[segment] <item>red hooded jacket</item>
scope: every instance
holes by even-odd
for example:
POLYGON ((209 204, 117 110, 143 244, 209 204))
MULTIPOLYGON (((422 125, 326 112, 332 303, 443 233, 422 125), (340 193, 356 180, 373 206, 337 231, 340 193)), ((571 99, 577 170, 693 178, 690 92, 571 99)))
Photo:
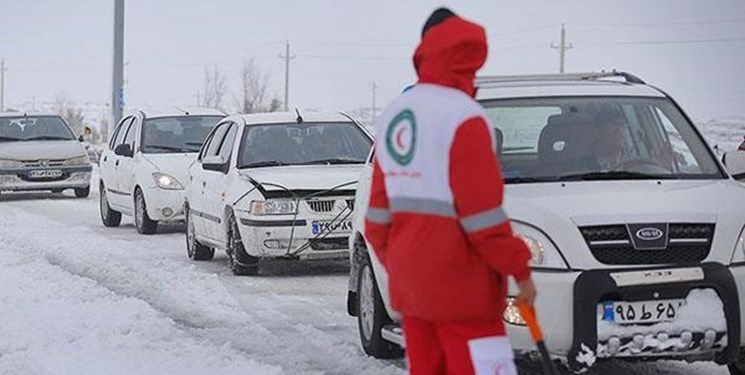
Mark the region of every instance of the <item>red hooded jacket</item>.
POLYGON ((486 59, 487 49, 485 33, 481 27, 457 17, 451 17, 427 31, 413 57, 420 82, 387 107, 377 125, 376 159, 374 165, 369 208, 365 222, 367 239, 389 274, 389 290, 394 308, 405 315, 433 321, 448 322, 472 320, 501 320, 506 294, 506 276, 513 275, 519 282, 530 275, 528 264, 530 254, 525 244, 514 236, 502 206, 503 182, 496 157, 494 135, 481 106, 473 99, 475 75, 486 59))

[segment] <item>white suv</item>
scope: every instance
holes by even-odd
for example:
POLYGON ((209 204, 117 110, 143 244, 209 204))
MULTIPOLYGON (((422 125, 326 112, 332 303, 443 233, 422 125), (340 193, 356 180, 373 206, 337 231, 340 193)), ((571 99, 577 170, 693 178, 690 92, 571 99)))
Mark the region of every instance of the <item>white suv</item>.
MULTIPOLYGON (((745 314, 741 313, 745 297, 745 218, 742 214, 745 188, 727 173, 690 120, 670 97, 631 74, 609 73, 480 78, 478 98, 495 130, 505 184, 505 206, 515 231, 530 247, 533 257, 531 266, 539 294, 536 305, 550 352, 574 371, 587 370, 598 360, 609 358, 645 359, 676 358, 713 361, 729 365, 733 374, 745 375, 745 314)), ((358 317, 360 336, 365 352, 376 357, 398 356, 404 342, 398 314, 390 308, 386 273, 365 239, 364 223, 372 171, 368 162, 356 195, 355 233, 349 238, 352 263, 348 297, 348 314, 358 317)), ((512 298, 508 298, 508 307, 503 317, 514 348, 521 353, 533 351, 534 345, 512 298)), ((743 177, 743 156, 736 151, 726 157, 732 175, 743 177)), ((510 284, 509 295, 514 296, 518 290, 510 284)))
POLYGON ((35 191, 46 190, 54 192, 61 192, 67 189, 73 189, 77 198, 88 197, 90 190, 90 178, 92 169, 81 137, 76 139, 74 133, 61 117, 57 115, 14 113, 0 113, 0 191, 35 191))
POLYGON ((210 260, 216 247, 228 253, 228 266, 236 275, 255 275, 259 270, 259 258, 311 259, 348 258, 347 239, 351 232, 354 197, 357 181, 373 140, 365 129, 346 115, 335 113, 310 113, 306 114, 272 113, 231 116, 220 122, 208 136, 196 162, 190 167, 186 206, 187 228, 187 253, 192 260, 210 260))
POLYGON ((140 234, 156 233, 158 222, 183 220, 183 210, 184 196, 188 166, 194 161, 206 135, 219 120, 225 116, 223 112, 207 109, 190 110, 180 109, 172 112, 137 111, 125 117, 120 121, 100 159, 100 214, 103 224, 108 227, 114 227, 120 224, 122 214, 133 215, 136 228, 140 234))

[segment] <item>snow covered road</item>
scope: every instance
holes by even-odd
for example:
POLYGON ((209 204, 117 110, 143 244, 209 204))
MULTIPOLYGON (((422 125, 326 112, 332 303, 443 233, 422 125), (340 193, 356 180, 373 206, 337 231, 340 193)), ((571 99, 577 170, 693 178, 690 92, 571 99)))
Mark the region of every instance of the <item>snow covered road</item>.
MULTIPOLYGON (((348 268, 346 262, 269 262, 259 277, 235 277, 225 268, 225 255, 218 252, 212 262, 191 262, 185 254, 184 236, 178 227, 168 227, 153 236, 139 236, 127 218, 121 228, 103 228, 98 217, 97 195, 94 191, 90 199, 78 200, 66 195, 28 194, 0 195, 0 374, 285 374, 400 374, 406 371, 403 361, 380 361, 367 357, 360 348, 355 320, 346 315, 345 300, 348 268)), ((726 368, 709 364, 687 364, 680 362, 649 364, 629 364, 614 362, 599 366, 597 373, 610 374, 643 373, 666 374, 727 374, 726 368)))

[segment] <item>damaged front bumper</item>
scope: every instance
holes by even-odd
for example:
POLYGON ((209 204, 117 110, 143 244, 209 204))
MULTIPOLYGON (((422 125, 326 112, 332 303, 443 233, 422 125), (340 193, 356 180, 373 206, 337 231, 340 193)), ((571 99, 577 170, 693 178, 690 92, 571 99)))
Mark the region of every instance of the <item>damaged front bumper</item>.
POLYGON ((733 363, 740 347, 741 329, 740 304, 735 279, 729 268, 717 263, 705 263, 694 267, 657 268, 650 270, 633 271, 629 270, 594 270, 582 272, 574 283, 573 320, 573 342, 567 357, 567 365, 572 371, 581 372, 592 366, 598 358, 620 357, 625 358, 664 358, 711 359, 720 364, 733 363), (603 320, 599 306, 604 302, 621 301, 628 302, 666 300, 690 300, 691 294, 711 294, 721 302, 723 324, 717 324, 715 316, 711 322, 690 326, 676 326, 674 322, 653 324, 619 325, 603 320))

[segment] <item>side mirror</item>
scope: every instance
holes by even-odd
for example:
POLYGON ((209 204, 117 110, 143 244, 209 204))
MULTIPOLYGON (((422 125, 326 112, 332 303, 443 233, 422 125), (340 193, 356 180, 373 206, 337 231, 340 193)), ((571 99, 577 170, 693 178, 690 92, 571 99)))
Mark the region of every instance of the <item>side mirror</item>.
POLYGON ((78 141, 80 142, 84 142, 85 140, 83 135, 81 135, 78 137, 78 141))
POLYGON ((130 145, 128 144, 120 144, 115 147, 114 151, 115 155, 127 157, 132 157, 134 153, 130 145))
POLYGON ((729 151, 724 154, 722 160, 729 174, 736 180, 745 181, 745 151, 739 151, 729 151))
POLYGON ((228 162, 221 156, 208 156, 203 158, 202 163, 202 168, 205 170, 217 171, 225 173, 227 172, 226 167, 228 162))

